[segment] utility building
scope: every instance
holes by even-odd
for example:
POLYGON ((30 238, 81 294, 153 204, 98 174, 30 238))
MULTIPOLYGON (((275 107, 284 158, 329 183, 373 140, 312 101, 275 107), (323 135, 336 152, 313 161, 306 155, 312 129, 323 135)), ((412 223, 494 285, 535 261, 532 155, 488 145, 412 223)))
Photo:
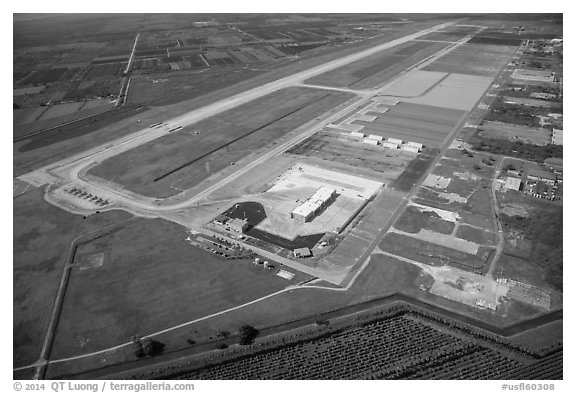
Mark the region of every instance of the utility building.
POLYGON ((382 141, 384 139, 383 137, 378 135, 371 134, 367 137, 372 140, 382 141))
POLYGON ((244 233, 246 230, 248 226, 248 224, 247 220, 239 219, 240 218, 235 218, 231 220, 230 220, 227 225, 233 231, 240 233, 244 233))
POLYGON ((298 221, 305 222, 311 221, 317 214, 321 210, 335 200, 337 195, 335 190, 327 187, 320 187, 315 193, 302 204, 296 207, 291 213, 291 218, 298 221))
POLYGON ((312 256, 311 250, 307 247, 302 248, 294 249, 293 252, 294 257, 299 258, 304 258, 312 256))
POLYGON ((360 138, 364 138, 365 136, 365 134, 360 132, 354 132, 354 131, 350 133, 351 136, 360 138))

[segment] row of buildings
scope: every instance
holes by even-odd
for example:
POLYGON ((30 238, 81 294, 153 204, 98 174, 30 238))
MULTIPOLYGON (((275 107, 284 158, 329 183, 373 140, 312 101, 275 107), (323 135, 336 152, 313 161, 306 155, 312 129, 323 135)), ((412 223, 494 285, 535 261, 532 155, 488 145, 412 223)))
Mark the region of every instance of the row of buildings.
POLYGON ((410 141, 404 144, 403 140, 395 138, 384 138, 383 136, 371 134, 367 136, 363 133, 359 132, 351 132, 350 135, 357 138, 362 138, 362 142, 368 144, 376 146, 380 145, 385 148, 390 149, 399 149, 410 152, 417 153, 421 151, 423 147, 423 143, 414 142, 410 141))

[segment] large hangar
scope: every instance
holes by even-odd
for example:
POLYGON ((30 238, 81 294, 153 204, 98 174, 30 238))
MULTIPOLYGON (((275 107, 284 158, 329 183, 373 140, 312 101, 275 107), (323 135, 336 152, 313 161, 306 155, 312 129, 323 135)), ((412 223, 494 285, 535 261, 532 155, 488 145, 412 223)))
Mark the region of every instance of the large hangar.
POLYGON ((302 204, 296 207, 291 213, 291 218, 298 221, 307 222, 313 219, 317 214, 321 210, 335 200, 337 195, 335 189, 322 186, 309 198, 302 204))

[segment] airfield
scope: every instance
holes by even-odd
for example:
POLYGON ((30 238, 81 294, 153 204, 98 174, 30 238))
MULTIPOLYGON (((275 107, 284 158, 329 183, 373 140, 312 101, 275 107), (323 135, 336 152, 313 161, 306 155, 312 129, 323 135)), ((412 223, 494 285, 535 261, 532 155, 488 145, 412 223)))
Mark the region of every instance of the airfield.
POLYGON ((511 322, 524 318, 523 309, 502 303, 511 286, 497 279, 495 268, 503 246, 502 234, 495 219, 495 197, 490 188, 500 171, 491 164, 475 170, 476 161, 462 156, 460 134, 488 92, 494 91, 506 65, 519 47, 472 41, 486 26, 456 22, 441 23, 311 67, 171 117, 139 117, 129 133, 17 176, 14 189, 24 196, 41 195, 55 218, 64 211, 99 223, 98 228, 107 228, 109 216, 115 214, 133 217, 109 232, 99 229, 76 245, 63 275, 69 284, 58 290, 63 299, 52 311, 38 361, 32 355, 22 360, 14 371, 44 373, 48 364, 48 376, 87 371, 91 363, 103 366, 129 360, 129 338, 136 333, 161 339, 172 349, 181 346, 182 335, 206 345, 252 315, 254 323, 281 324, 306 303, 304 294, 319 293, 306 309, 315 314, 346 298, 350 304, 389 295, 407 284, 422 283, 408 295, 473 318, 486 318, 490 323, 511 322), (322 187, 333 191, 333 199, 304 221, 295 220, 292 213, 322 187), (135 313, 120 325, 121 314, 113 306, 119 297, 135 313), (151 291, 144 283, 157 277, 161 283, 151 291), (305 259, 296 255, 297 248, 311 251, 305 259), (125 286, 125 277, 143 278, 125 286), (241 230, 226 223, 242 221, 241 230), (110 331, 106 337, 97 334, 100 329, 110 331), (155 261, 169 259, 165 267, 155 261), (90 296, 82 296, 89 285, 90 296), (155 313, 168 302, 170 307, 155 313))

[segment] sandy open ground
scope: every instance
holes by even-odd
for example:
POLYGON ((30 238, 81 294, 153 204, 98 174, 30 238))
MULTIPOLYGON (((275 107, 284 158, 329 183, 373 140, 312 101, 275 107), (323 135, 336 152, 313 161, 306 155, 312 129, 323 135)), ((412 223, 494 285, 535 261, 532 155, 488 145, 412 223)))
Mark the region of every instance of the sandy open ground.
POLYGON ((419 97, 402 99, 402 101, 407 102, 469 111, 474 108, 477 102, 488 88, 492 82, 492 77, 458 74, 451 74, 436 86, 425 94, 419 97))

